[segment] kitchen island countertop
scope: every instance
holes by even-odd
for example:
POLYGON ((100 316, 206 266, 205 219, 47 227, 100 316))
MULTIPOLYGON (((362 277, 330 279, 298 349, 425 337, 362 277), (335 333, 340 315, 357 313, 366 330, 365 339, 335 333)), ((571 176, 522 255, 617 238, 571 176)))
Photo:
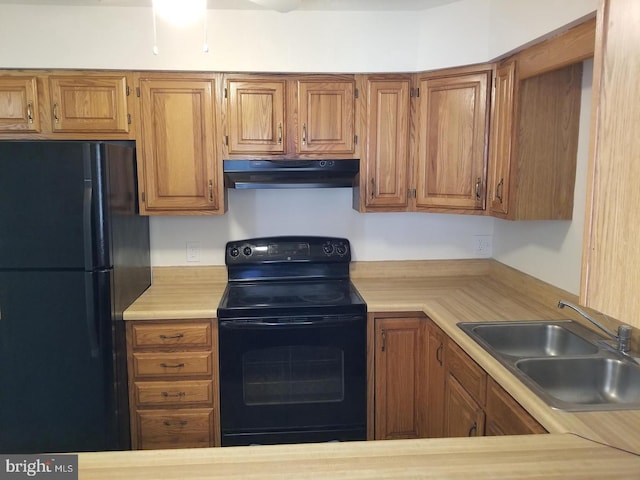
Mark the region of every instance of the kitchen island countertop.
POLYGON ((398 440, 338 443, 143 451, 84 453, 79 456, 79 480, 141 479, 158 480, 217 480, 283 480, 287 479, 340 480, 391 480, 414 479, 461 480, 511 480, 526 479, 563 480, 603 478, 640 479, 640 457, 568 434, 442 439, 398 440))

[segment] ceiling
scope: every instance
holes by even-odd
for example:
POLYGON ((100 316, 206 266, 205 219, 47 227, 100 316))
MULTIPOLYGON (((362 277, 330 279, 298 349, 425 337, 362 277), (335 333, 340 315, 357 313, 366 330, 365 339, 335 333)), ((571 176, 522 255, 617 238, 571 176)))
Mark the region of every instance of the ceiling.
MULTIPOLYGON (((302 0, 302 3, 298 10, 354 11, 384 11, 423 10, 455 2, 460 0, 302 0)), ((0 0, 0 4, 39 5, 95 6, 151 6, 151 0, 0 0)), ((208 9, 218 9, 261 10, 265 8, 247 0, 208 0, 208 9)))

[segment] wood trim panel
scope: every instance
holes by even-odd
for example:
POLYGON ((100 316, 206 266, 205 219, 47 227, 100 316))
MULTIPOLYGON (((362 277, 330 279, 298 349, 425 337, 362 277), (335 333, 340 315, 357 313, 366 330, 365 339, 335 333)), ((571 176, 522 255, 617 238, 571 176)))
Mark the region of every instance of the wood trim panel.
POLYGON ((522 51, 516 55, 518 63, 518 75, 521 80, 583 61, 594 56, 594 51, 596 35, 596 19, 593 18, 557 36, 534 45, 522 51))
POLYGON ((446 363, 446 369, 448 373, 457 379, 464 388, 482 408, 486 404, 486 387, 487 375, 485 371, 467 354, 452 340, 448 338, 447 342, 446 363))

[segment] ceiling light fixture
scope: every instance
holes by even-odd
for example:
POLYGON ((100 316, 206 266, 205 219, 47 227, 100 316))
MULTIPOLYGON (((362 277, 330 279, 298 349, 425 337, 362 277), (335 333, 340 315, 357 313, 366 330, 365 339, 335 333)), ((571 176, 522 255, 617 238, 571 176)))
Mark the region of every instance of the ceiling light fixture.
POLYGON ((272 10, 275 10, 283 13, 288 12, 297 8, 300 6, 302 0, 249 0, 252 2, 272 10))
POLYGON ((202 20, 203 24, 203 34, 204 38, 203 47, 203 52, 207 53, 209 50, 207 40, 207 0, 152 0, 153 30, 153 51, 154 55, 158 55, 159 51, 157 45, 157 16, 171 24, 179 28, 183 28, 202 20))

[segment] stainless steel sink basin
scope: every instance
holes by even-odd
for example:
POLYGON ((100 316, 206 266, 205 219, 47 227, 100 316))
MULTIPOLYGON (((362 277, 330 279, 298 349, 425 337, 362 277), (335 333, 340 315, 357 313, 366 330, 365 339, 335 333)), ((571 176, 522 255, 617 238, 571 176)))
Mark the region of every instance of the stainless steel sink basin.
POLYGON ((551 407, 569 411, 580 411, 640 409, 640 365, 612 350, 605 347, 602 337, 587 327, 570 320, 549 321, 485 322, 480 323, 464 322, 457 325, 551 407))
POLYGON ((471 335, 477 337, 498 353, 511 356, 522 357, 536 357, 566 355, 583 355, 594 354, 598 352, 598 347, 589 341, 582 338, 559 323, 539 322, 495 322, 497 323, 471 325, 468 331, 471 335))
POLYGON ((520 360, 516 362, 516 367, 530 378, 548 395, 552 398, 552 404, 560 408, 565 408, 580 405, 585 407, 594 406, 607 406, 611 407, 640 408, 640 366, 614 358, 591 357, 581 358, 541 358, 520 360))

